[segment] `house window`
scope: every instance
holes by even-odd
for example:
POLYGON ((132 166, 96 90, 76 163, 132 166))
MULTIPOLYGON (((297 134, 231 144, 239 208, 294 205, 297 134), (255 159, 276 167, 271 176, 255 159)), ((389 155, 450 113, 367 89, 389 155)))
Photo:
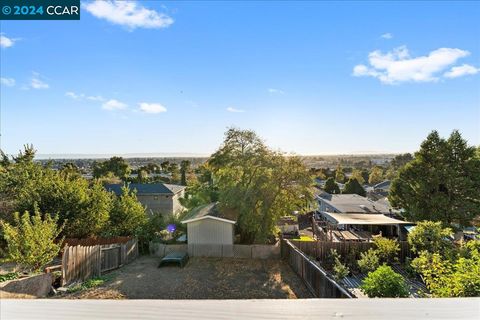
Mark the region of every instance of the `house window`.
POLYGON ((154 200, 158 200, 158 196, 154 196, 154 200))

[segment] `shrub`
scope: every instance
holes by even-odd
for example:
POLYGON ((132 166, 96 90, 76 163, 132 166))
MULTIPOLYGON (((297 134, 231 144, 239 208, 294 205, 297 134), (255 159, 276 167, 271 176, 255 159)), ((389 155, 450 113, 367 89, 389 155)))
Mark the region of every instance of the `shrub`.
POLYGON ((155 214, 149 218, 147 222, 137 231, 136 235, 138 239, 139 245, 139 249, 141 253, 148 253, 149 245, 150 241, 154 240, 158 238, 158 234, 165 226, 164 217, 160 214, 155 214))
POLYGON ((393 262, 393 261, 397 259, 398 251, 399 253, 400 249, 398 242, 392 239, 385 238, 381 237, 374 239, 374 243, 376 247, 376 252, 379 258, 380 262, 389 264, 393 262))
POLYGON ((10 272, 12 273, 1 274, 0 277, 0 283, 5 281, 17 279, 19 275, 15 272, 10 272))
POLYGON ((386 265, 382 265, 373 272, 369 273, 365 279, 360 287, 361 290, 370 297, 409 297, 409 291, 402 276, 392 270, 392 268, 386 265))
POLYGON ((341 280, 346 277, 347 277, 350 272, 349 268, 344 264, 337 258, 335 261, 333 268, 335 280, 341 280))
POLYGON ((330 249, 330 251, 328 255, 326 257, 324 264, 325 268, 329 270, 333 270, 334 265, 337 260, 340 260, 341 257, 335 249, 330 249))
MULTIPOLYGON (((422 251, 419 256, 412 261, 412 266, 422 277, 427 287, 434 297, 473 297, 480 296, 480 255, 475 245, 471 245, 471 250, 468 257, 462 256, 462 250, 455 260, 451 260, 444 258, 438 253, 431 253, 426 251, 422 251)), ((468 247, 462 249, 468 251, 468 247)))
POLYGON ((418 223, 412 231, 408 236, 408 241, 411 247, 411 250, 416 253, 420 253, 422 251, 426 251, 431 253, 442 252, 451 248, 453 244, 447 238, 452 234, 452 230, 449 228, 443 228, 441 222, 423 221, 418 223))
POLYGON ((369 250, 360 254, 362 258, 357 261, 357 262, 361 272, 364 273, 372 272, 378 268, 380 264, 380 260, 378 255, 376 251, 372 249, 369 249, 369 250))
POLYGON ((49 263, 59 253, 62 241, 55 242, 63 227, 57 227, 58 216, 52 217, 46 213, 43 221, 39 211, 35 209, 35 214, 31 215, 26 211, 21 218, 19 214, 15 212, 14 219, 14 225, 2 222, 9 257, 12 261, 16 262, 23 268, 27 270, 37 270, 49 263))

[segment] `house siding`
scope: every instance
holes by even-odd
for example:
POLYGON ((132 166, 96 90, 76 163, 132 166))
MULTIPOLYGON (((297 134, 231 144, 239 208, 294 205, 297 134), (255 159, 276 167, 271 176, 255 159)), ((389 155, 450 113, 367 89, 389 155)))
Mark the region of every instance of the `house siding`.
POLYGON ((205 219, 201 220, 188 223, 187 226, 188 244, 233 244, 234 230, 234 225, 231 223, 224 222, 212 219, 205 219))
POLYGON ((149 194, 147 195, 137 194, 137 198, 140 203, 146 208, 147 213, 152 214, 162 214, 166 215, 177 214, 184 210, 184 207, 180 203, 179 199, 184 196, 184 190, 174 195, 162 194, 149 194))

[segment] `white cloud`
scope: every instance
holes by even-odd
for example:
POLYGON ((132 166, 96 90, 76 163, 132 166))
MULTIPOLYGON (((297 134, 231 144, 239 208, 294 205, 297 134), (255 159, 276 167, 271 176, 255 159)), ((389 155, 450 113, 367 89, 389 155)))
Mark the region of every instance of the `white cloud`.
POLYGON ((1 85, 4 85, 8 87, 12 87, 15 86, 15 82, 16 83, 15 79, 11 78, 2 78, 4 77, 0 78, 0 81, 1 85))
POLYGON ((33 72, 33 75, 31 79, 30 86, 31 88, 36 89, 47 89, 49 88, 49 84, 48 84, 42 80, 40 74, 36 72, 33 72))
POLYGON ((383 83, 388 84, 394 84, 404 82, 431 82, 439 80, 438 74, 455 63, 459 59, 467 56, 471 53, 467 51, 455 48, 440 48, 430 52, 428 55, 415 57, 411 57, 409 52, 406 46, 402 46, 384 54, 378 50, 374 51, 369 54, 369 66, 361 64, 354 67, 353 71, 353 75, 358 77, 363 76, 369 76, 377 78, 383 83))
POLYGON ((98 18, 103 19, 115 24, 124 26, 131 30, 138 28, 165 28, 170 26, 174 21, 172 18, 165 14, 146 8, 134 1, 103 1, 98 0, 84 4, 84 8, 93 15, 98 18))
POLYGON ((82 100, 99 101, 105 101, 105 99, 101 96, 88 96, 82 93, 78 94, 74 92, 70 91, 65 93, 65 96, 69 97, 76 100, 82 100))
POLYGON ((282 94, 282 96, 285 92, 282 90, 273 88, 269 88, 268 91, 269 93, 274 94, 282 94))
POLYGON ((87 96, 86 98, 87 100, 96 101, 105 101, 105 99, 101 96, 87 96))
POLYGON ((0 46, 1 48, 5 48, 12 47, 14 44, 16 40, 8 37, 2 34, 0 34, 0 46))
POLYGON ((451 68, 448 72, 444 73, 444 76, 448 78, 455 78, 464 76, 469 75, 474 75, 480 72, 480 68, 477 68, 471 65, 465 64, 461 65, 463 66, 456 66, 451 68))
POLYGON ((151 103, 141 102, 143 103, 139 103, 139 107, 140 111, 147 113, 154 114, 162 113, 167 111, 167 110, 163 105, 156 103, 151 103))
POLYGON ((103 109, 111 111, 116 110, 122 110, 127 108, 127 104, 121 102, 115 99, 111 99, 104 103, 103 103, 102 107, 103 109))
POLYGON ((228 107, 226 110, 229 112, 237 113, 241 113, 245 112, 245 110, 237 109, 233 107, 228 107))
POLYGON ((391 39, 393 38, 393 34, 389 33, 384 33, 386 34, 382 34, 380 37, 383 39, 388 39, 386 40, 391 39))
POLYGON ((76 100, 80 100, 80 99, 84 98, 84 94, 77 94, 74 92, 66 92, 65 95, 66 96, 76 100))

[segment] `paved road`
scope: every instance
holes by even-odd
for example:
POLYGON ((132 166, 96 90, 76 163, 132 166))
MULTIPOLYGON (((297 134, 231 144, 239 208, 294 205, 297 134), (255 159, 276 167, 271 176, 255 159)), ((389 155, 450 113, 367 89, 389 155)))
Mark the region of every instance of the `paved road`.
POLYGON ((141 320, 146 319, 250 319, 367 319, 371 320, 382 319, 394 320, 401 319, 480 319, 480 298, 463 298, 459 299, 317 299, 283 300, 4 300, 0 300, 0 320, 21 319, 51 320, 82 319, 114 319, 118 320, 127 319, 141 320))

